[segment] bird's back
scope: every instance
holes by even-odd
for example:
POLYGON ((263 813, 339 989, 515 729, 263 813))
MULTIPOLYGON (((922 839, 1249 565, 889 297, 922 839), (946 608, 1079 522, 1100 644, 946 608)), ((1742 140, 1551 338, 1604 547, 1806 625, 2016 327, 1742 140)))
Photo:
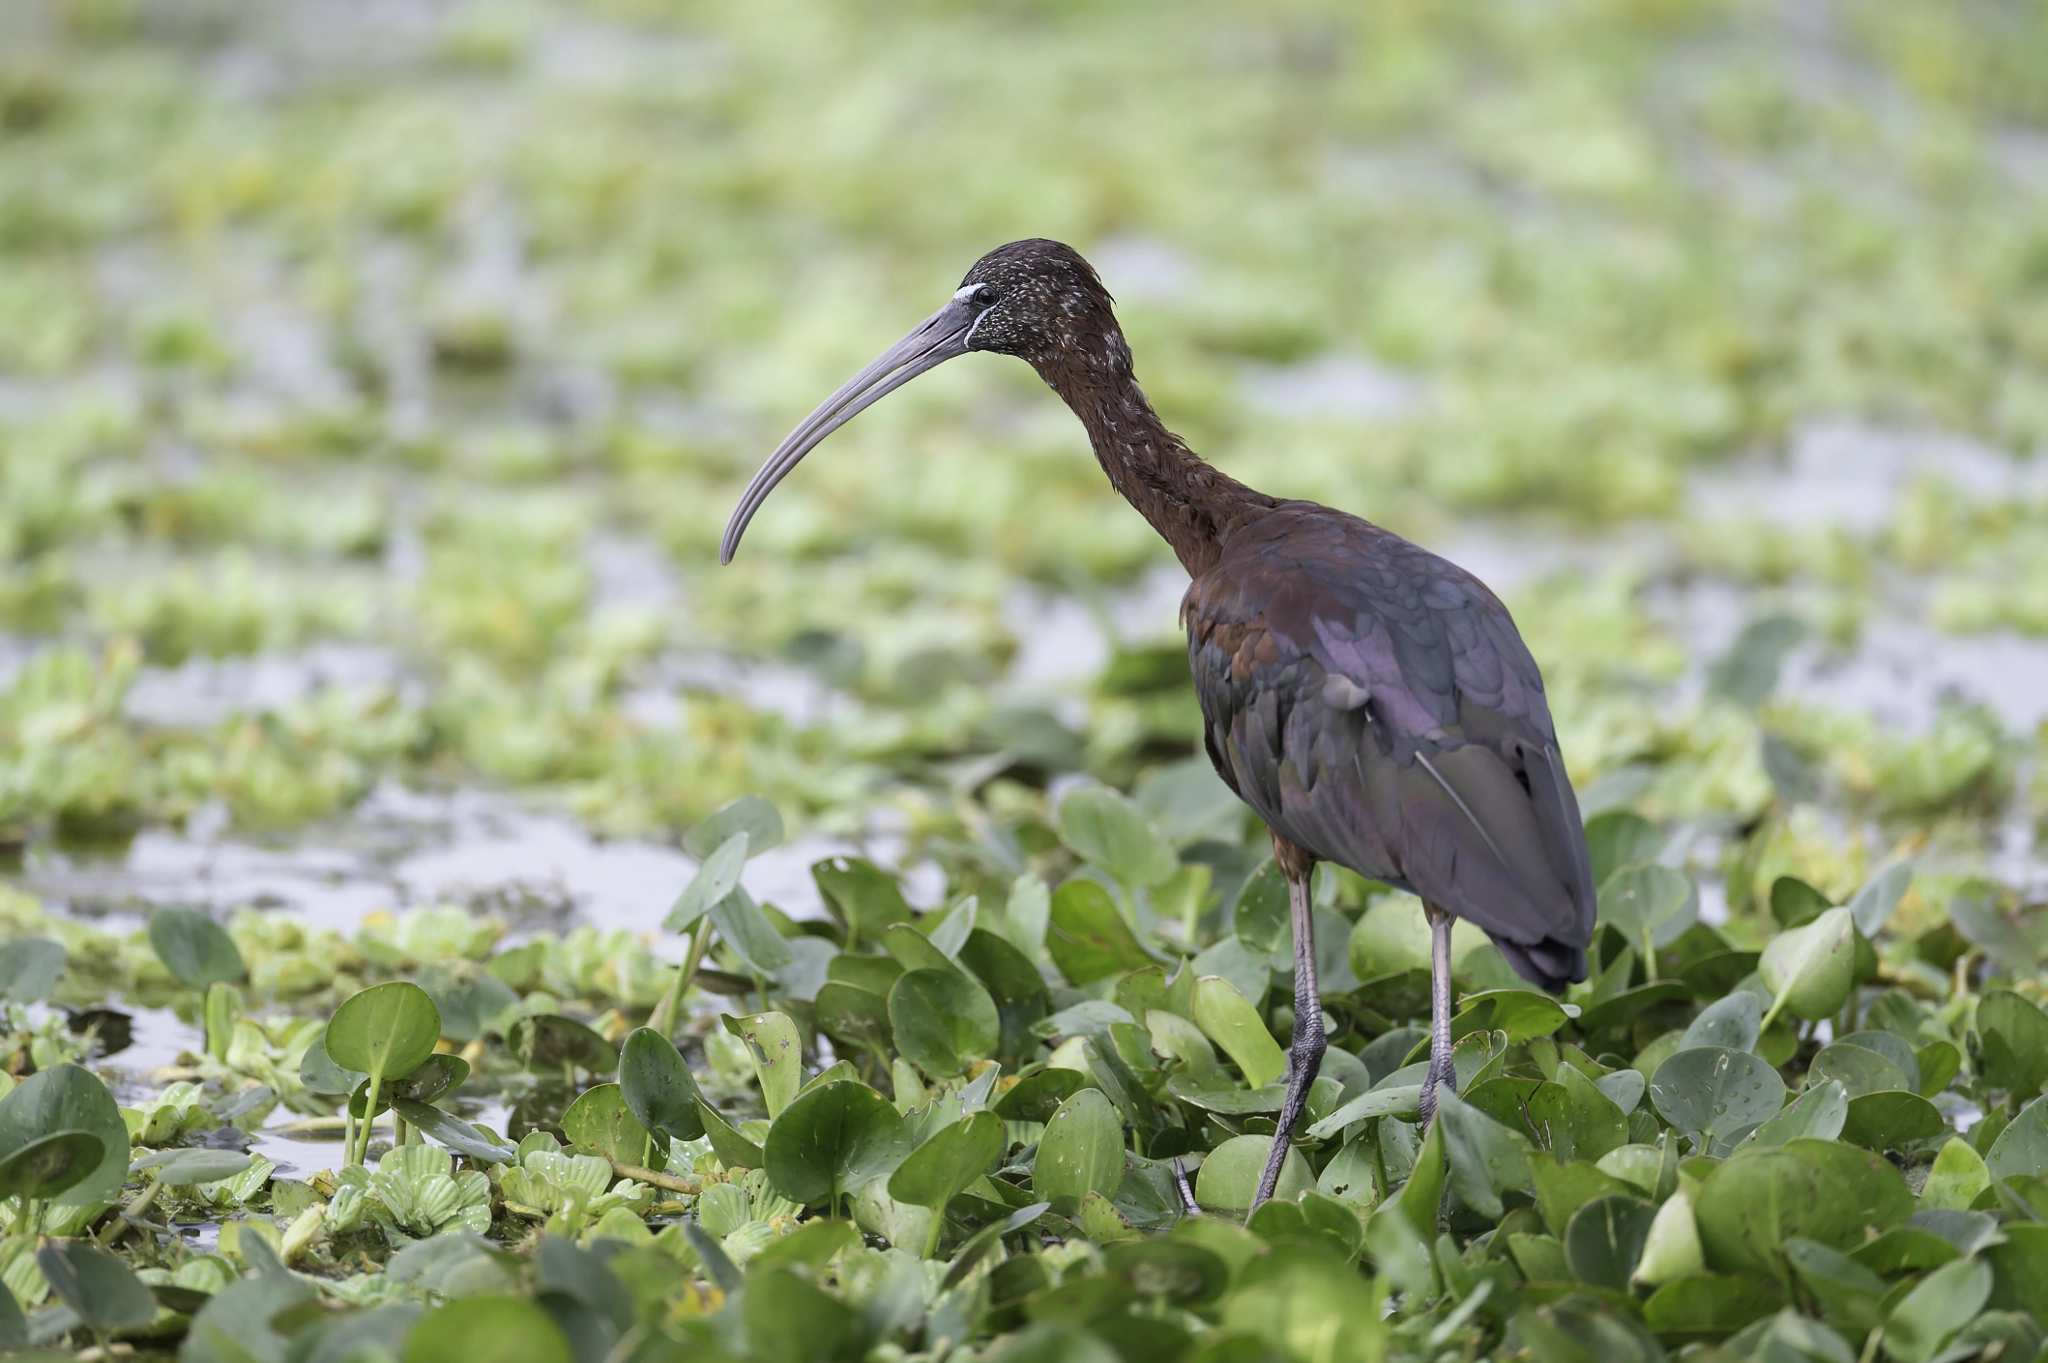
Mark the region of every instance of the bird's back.
POLYGON ((1596 906, 1582 823, 1559 752, 1538 669, 1499 599, 1464 569, 1362 519, 1312 503, 1287 502, 1230 529, 1218 564, 1192 581, 1182 606, 1209 754, 1222 778, 1281 835, 1322 858, 1407 889, 1487 931, 1522 975, 1554 990, 1584 977, 1596 906))

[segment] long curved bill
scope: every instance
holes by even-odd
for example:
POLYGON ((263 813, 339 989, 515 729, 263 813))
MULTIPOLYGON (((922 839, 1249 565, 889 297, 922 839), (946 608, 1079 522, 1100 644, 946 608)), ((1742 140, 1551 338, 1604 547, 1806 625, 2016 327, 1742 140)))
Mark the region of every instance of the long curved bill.
POLYGON ((751 519, 777 485, 815 447, 862 410, 930 369, 967 352, 967 340, 980 313, 964 299, 964 290, 826 399, 780 444, 746 488, 723 534, 720 551, 720 564, 730 564, 751 519))

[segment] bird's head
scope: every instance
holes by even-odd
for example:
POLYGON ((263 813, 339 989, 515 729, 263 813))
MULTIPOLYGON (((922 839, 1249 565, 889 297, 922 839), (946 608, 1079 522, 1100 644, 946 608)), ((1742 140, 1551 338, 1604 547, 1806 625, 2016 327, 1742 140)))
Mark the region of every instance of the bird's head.
POLYGON ((824 401, 781 443, 748 486, 725 531, 721 544, 720 563, 730 563, 749 521, 775 487, 813 449, 854 415, 919 375, 970 351, 988 351, 1022 357, 1050 382, 1062 375, 1105 382, 1131 374, 1131 356, 1112 313, 1112 300, 1089 263, 1068 245, 1044 239, 1025 239, 995 249, 978 261, 944 305, 824 401))

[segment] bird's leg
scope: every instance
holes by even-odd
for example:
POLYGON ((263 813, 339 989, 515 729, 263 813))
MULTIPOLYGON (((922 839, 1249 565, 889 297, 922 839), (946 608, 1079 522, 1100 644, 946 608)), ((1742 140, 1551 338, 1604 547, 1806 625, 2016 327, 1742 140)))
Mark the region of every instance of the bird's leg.
POLYGON ((1290 874, 1288 884, 1295 953, 1294 970, 1295 1014, 1290 1060, 1290 1075, 1271 1149, 1251 1208, 1255 1210, 1273 1195, 1310 1087, 1318 1072, 1327 1045, 1317 982, 1310 884, 1311 864, 1298 879, 1290 874))
POLYGON ((1420 1097, 1420 1123, 1425 1132, 1433 1119, 1437 1104, 1437 1089, 1440 1084, 1455 1091, 1455 1073, 1452 1061, 1451 1015, 1452 995, 1451 934, 1454 916, 1425 900, 1424 907, 1432 938, 1432 1016, 1430 1060, 1420 1097))

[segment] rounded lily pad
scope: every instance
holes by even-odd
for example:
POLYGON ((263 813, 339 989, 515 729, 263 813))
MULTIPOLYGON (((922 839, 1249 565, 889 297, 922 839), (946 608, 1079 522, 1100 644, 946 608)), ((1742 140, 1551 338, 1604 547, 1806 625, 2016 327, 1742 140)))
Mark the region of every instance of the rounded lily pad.
POLYGON ((1596 1198, 1580 1207, 1570 1218, 1563 1240, 1567 1262, 1575 1280, 1619 1292, 1626 1292, 1655 1220, 1657 1207, 1638 1198, 1612 1195, 1596 1198))
POLYGON ((187 907, 166 907, 153 911, 148 922, 148 937, 159 958, 178 980, 191 988, 203 991, 215 983, 234 983, 246 978, 246 967, 238 948, 226 931, 203 910, 187 907))
POLYGON ((1111 1197, 1121 1184, 1125 1166, 1122 1120, 1100 1089, 1088 1088, 1073 1094, 1047 1122, 1033 1165, 1032 1188, 1034 1196, 1050 1202, 1058 1214, 1078 1215, 1082 1202, 1091 1191, 1111 1197))
POLYGON ((923 968, 906 972, 890 990, 888 1010, 897 1045, 904 1057, 934 1077, 959 1074, 971 1060, 992 1055, 1000 1040, 1000 1018, 992 997, 978 982, 958 970, 923 968))
POLYGON ((1721 1047, 1700 1047, 1677 1052, 1658 1067, 1649 1084, 1650 1097, 1658 1113, 1680 1130, 1700 1136, 1707 1142, 1752 1128, 1777 1113, 1784 1103, 1786 1087, 1774 1068, 1755 1054, 1721 1047))
POLYGON ((405 1077, 430 1057, 440 1037, 439 1013, 430 996, 417 985, 404 981, 396 981, 367 988, 351 997, 338 1008, 326 1028, 325 1043, 329 1057, 335 1064, 389 1081, 405 1077))
POLYGON ((621 1050, 618 1071, 621 1093, 631 1112, 644 1128, 681 1140, 694 1140, 705 1134, 699 1107, 702 1095, 685 1061, 668 1038, 645 1026, 628 1034, 621 1050))
POLYGON ((1947 1129, 1941 1114, 1929 1100, 1915 1093, 1897 1090, 1881 1090, 1857 1095, 1849 1099, 1846 1119, 1841 1132, 1841 1139, 1874 1150, 1896 1149, 1930 1138, 1947 1129))
POLYGON ((870 1179, 889 1172, 910 1153, 911 1143, 901 1115, 873 1089, 854 1081, 836 1081, 801 1092, 775 1120, 762 1147, 767 1176, 784 1195, 805 1205, 825 1201, 832 1205, 870 1179))
MULTIPOLYGON (((1193 1188, 1199 1205, 1211 1212, 1242 1216, 1250 1207, 1271 1148, 1271 1136, 1242 1135, 1229 1139, 1208 1154, 1199 1171, 1193 1188)), ((1293 1201, 1315 1186, 1314 1175, 1298 1150, 1290 1149, 1283 1161, 1280 1176, 1273 1195, 1276 1200, 1293 1201)))

